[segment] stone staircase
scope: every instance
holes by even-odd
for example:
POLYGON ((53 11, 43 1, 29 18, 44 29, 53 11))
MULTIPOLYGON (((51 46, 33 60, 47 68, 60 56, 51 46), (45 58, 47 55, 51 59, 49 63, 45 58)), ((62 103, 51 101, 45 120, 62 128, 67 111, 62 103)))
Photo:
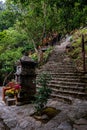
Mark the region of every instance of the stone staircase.
MULTIPOLYGON (((52 92, 51 97, 54 98, 58 99, 58 100, 66 102, 71 103, 75 100, 73 99, 77 99, 86 100, 87 98, 87 91, 86 93, 87 85, 87 74, 82 73, 77 71, 73 62, 68 56, 65 51, 65 47, 61 46, 55 46, 55 47, 49 59, 47 60, 49 61, 38 70, 38 75, 43 72, 46 72, 52 76, 52 78, 48 85, 50 88, 51 86, 52 92)), ((37 87, 39 87, 38 84, 37 87)))

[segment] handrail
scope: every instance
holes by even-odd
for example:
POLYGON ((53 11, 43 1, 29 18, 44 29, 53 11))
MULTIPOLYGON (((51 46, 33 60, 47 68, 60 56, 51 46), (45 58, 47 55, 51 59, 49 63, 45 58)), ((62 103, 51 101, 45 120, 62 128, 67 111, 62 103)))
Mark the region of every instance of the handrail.
POLYGON ((84 42, 85 44, 84 39, 84 35, 82 33, 82 54, 83 66, 83 72, 86 72, 86 68, 85 59, 85 46, 84 42))

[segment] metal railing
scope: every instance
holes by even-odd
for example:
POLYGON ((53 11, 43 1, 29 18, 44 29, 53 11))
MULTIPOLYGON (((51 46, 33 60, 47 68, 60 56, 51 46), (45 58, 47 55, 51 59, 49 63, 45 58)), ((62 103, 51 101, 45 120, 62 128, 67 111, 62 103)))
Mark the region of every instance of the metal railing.
POLYGON ((84 35, 82 33, 82 55, 83 67, 83 72, 86 72, 86 65, 85 54, 86 54, 85 50, 85 46, 84 35))

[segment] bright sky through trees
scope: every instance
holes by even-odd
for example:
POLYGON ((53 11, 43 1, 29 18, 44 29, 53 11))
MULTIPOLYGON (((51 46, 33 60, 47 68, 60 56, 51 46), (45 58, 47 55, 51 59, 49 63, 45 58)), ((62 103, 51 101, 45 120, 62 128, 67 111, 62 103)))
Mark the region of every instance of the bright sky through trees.
POLYGON ((1 2, 5 2, 5 0, 0 0, 0 2, 3 1, 1 2))

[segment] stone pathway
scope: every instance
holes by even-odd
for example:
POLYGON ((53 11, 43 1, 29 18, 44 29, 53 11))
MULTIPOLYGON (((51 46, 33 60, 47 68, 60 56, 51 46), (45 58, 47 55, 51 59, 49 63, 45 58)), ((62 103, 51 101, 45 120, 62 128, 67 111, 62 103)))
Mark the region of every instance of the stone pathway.
MULTIPOLYGON (((41 123, 41 122, 36 120, 32 117, 30 116, 33 112, 34 114, 34 108, 33 104, 29 104, 21 106, 6 106, 6 105, 1 99, 1 94, 0 96, 0 130, 87 130, 87 101, 75 100, 73 104, 71 105, 63 103, 60 102, 55 99, 49 99, 47 106, 50 106, 55 108, 59 110, 61 110, 61 112, 47 123, 45 124, 41 123)), ((1 93, 1 87, 0 89, 0 95, 1 93)))
MULTIPOLYGON (((66 46, 71 45, 70 41, 69 41, 71 37, 69 37, 71 36, 67 37, 65 41, 63 41, 60 45, 56 45, 53 50, 49 58, 48 59, 47 63, 40 67, 37 71, 37 78, 39 78, 40 74, 45 72, 46 73, 50 74, 52 78, 49 82, 48 86, 52 89, 51 97, 58 98, 60 102, 61 101, 68 102, 69 104, 73 102, 76 98, 79 99, 87 100, 87 94, 86 90, 87 84, 87 74, 81 73, 83 72, 78 72, 77 68, 76 68, 75 64, 71 58, 67 55, 66 50, 66 46)), ((39 86, 41 85, 37 85, 37 88, 41 87, 39 86)))

